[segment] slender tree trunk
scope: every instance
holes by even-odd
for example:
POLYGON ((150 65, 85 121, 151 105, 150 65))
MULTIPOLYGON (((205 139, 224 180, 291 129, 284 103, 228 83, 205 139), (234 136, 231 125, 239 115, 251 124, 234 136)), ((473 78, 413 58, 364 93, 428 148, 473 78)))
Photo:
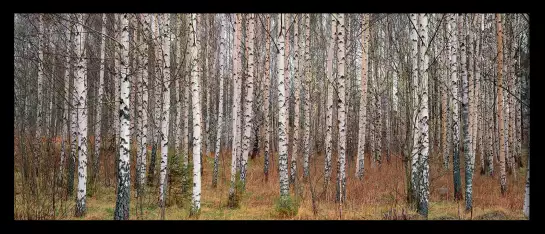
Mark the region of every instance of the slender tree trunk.
POLYGON ((498 99, 497 103, 498 109, 497 113, 499 126, 500 138, 501 139, 499 143, 500 145, 499 155, 500 161, 500 180, 501 192, 504 196, 507 189, 506 182, 507 184, 506 177, 505 158, 504 135, 504 125, 502 115, 503 108, 502 101, 503 100, 502 85, 503 52, 503 43, 502 45, 503 32, 501 22, 501 14, 496 14, 496 19, 497 41, 498 61, 497 65, 498 77, 497 86, 498 99))
POLYGON ((310 87, 310 75, 311 77, 310 68, 310 15, 305 13, 305 41, 304 48, 305 52, 304 65, 305 72, 304 77, 305 81, 304 112, 304 155, 303 153, 304 162, 303 167, 304 171, 303 175, 305 180, 308 179, 310 172, 309 166, 310 148, 310 97, 311 88, 310 87))
POLYGON ((293 184, 295 183, 297 176, 297 159, 299 154, 298 150, 299 144, 300 115, 300 78, 301 80, 299 69, 299 50, 301 49, 303 40, 299 40, 299 33, 298 29, 300 25, 302 14, 298 17, 295 15, 296 18, 299 18, 295 24, 293 25, 294 29, 294 42, 293 46, 294 56, 294 80, 293 78, 294 86, 294 119, 293 138, 293 142, 291 158, 290 177, 289 181, 293 184))
POLYGON ((331 172, 331 160, 333 148, 332 140, 333 126, 333 86, 334 82, 333 73, 333 69, 334 49, 336 37, 336 30, 337 26, 335 17, 329 15, 331 23, 331 35, 328 39, 327 60, 327 99, 326 104, 327 108, 326 123, 326 148, 325 171, 325 191, 327 191, 328 184, 330 180, 331 172))
POLYGON ((129 220, 130 198, 130 160, 129 155, 130 151, 129 147, 130 137, 129 129, 130 125, 129 108, 130 78, 128 74, 129 68, 129 60, 128 51, 129 43, 128 14, 123 14, 120 24, 122 29, 121 38, 121 56, 122 60, 121 62, 120 91, 120 98, 119 121, 121 126, 119 154, 118 177, 118 184, 116 204, 114 215, 114 220, 129 220))
POLYGON ((255 25, 254 20, 254 15, 250 14, 248 17, 249 23, 249 27, 247 33, 248 40, 246 46, 248 50, 248 74, 246 80, 246 88, 247 92, 245 98, 245 111, 244 115, 245 119, 244 123, 245 123, 243 139, 242 146, 242 154, 241 169, 240 178, 242 185, 242 190, 246 189, 245 188, 246 176, 246 172, 248 156, 250 153, 250 137, 253 124, 252 117, 254 115, 252 105, 253 103, 254 69, 254 29, 255 25))
POLYGON ((86 78, 87 64, 85 58, 86 52, 85 54, 86 33, 83 26, 84 18, 83 20, 84 14, 77 14, 77 21, 82 23, 76 25, 76 54, 78 57, 78 61, 75 86, 77 91, 77 95, 78 101, 76 106, 77 108, 78 129, 77 131, 79 136, 78 143, 78 152, 79 156, 78 165, 78 188, 75 213, 76 217, 84 216, 86 212, 86 195, 87 173, 87 102, 87 83, 86 78))
POLYGON ((219 94, 218 117, 217 124, 217 128, 215 148, 214 164, 212 185, 215 189, 217 185, 218 170, 219 166, 219 155, 221 152, 221 137, 223 122, 223 105, 224 99, 223 99, 224 73, 226 62, 227 57, 225 54, 225 44, 227 39, 226 34, 228 29, 226 27, 227 17, 226 13, 220 16, 221 27, 220 30, 220 59, 219 57, 220 66, 219 73, 220 71, 219 94))
POLYGON ((338 34, 337 40, 338 44, 338 67, 339 77, 337 81, 338 95, 339 96, 338 105, 339 115, 338 113, 339 135, 339 143, 338 147, 339 151, 339 161, 340 175, 338 179, 339 187, 339 200, 341 205, 346 196, 345 191, 346 177, 345 172, 346 150, 346 105, 345 78, 345 43, 344 45, 345 37, 345 27, 344 14, 337 15, 339 29, 338 34))
POLYGON ((237 205, 235 190, 236 182, 237 164, 238 156, 237 151, 240 150, 238 142, 239 134, 238 135, 239 129, 239 117, 240 93, 241 89, 240 84, 241 68, 241 55, 240 46, 242 33, 241 32, 241 18, 242 18, 240 14, 236 14, 235 17, 234 27, 235 27, 233 63, 234 77, 234 87, 232 117, 232 129, 233 133, 232 146, 231 175, 230 180, 229 199, 229 203, 232 208, 237 205))
POLYGON ((420 162, 418 153, 419 149, 419 138, 420 134, 419 131, 419 127, 417 123, 419 117, 420 105, 421 105, 418 94, 419 94, 419 83, 418 54, 418 35, 417 30, 419 26, 418 18, 418 14, 410 14, 411 24, 410 36, 411 40, 411 49, 412 71, 413 91, 412 89, 413 103, 413 112, 412 117, 413 127, 412 125, 413 133, 412 131, 413 144, 411 156, 411 182, 412 196, 411 200, 418 204, 416 201, 419 201, 418 195, 419 187, 418 189, 419 181, 419 162, 420 162))
POLYGON ((143 26, 143 35, 142 37, 144 41, 141 45, 140 49, 143 54, 141 57, 141 64, 143 65, 142 74, 142 100, 141 104, 142 106, 142 125, 141 148, 140 162, 141 161, 139 172, 140 179, 139 180, 140 183, 139 188, 142 193, 144 190, 146 170, 147 156, 147 150, 148 140, 147 136, 148 132, 148 102, 149 96, 148 73, 149 69, 148 58, 150 39, 150 14, 144 14, 143 19, 144 19, 143 26))
POLYGON ((363 179, 364 171, 365 139, 366 126, 367 96, 367 79, 368 67, 367 69, 368 61, 368 48, 369 26, 369 14, 362 14, 362 24, 364 29, 362 35, 362 42, 363 52, 362 57, 361 86, 361 91, 359 111, 359 118, 358 147, 356 169, 356 176, 361 180, 363 179))
POLYGON ((466 211, 472 210, 472 184, 474 157, 471 147, 472 147, 472 137, 470 132, 471 124, 471 119, 468 112, 469 110, 469 100, 468 73, 469 73, 466 65, 468 57, 465 37, 468 32, 466 25, 469 23, 466 16, 462 16, 463 25, 460 31, 466 33, 459 33, 462 39, 459 44, 460 46, 461 59, 461 63, 462 71, 461 69, 462 87, 462 126, 463 142, 465 165, 465 182, 466 204, 466 211))
POLYGON ((162 67, 162 96, 161 141, 161 151, 160 180, 159 184, 160 184, 159 202, 162 209, 162 219, 164 219, 165 200, 166 198, 166 187, 167 179, 166 181, 168 162, 168 138, 169 129, 170 96, 170 47, 171 37, 170 39, 169 14, 158 15, 161 35, 160 37, 161 43, 161 55, 164 62, 160 64, 162 67))
POLYGON ((277 35, 277 68, 278 90, 279 125, 278 130, 279 141, 278 146, 280 180, 280 196, 281 200, 286 200, 289 196, 288 168, 287 164, 288 142, 287 135, 288 137, 288 106, 286 100, 286 93, 285 85, 286 81, 284 75, 284 37, 286 29, 286 26, 283 19, 284 15, 280 14, 278 16, 279 31, 277 35))
POLYGON ((453 156, 453 170, 454 192, 454 196, 455 200, 462 200, 461 182, 460 175, 459 146, 459 135, 460 137, 459 129, 458 104, 460 101, 458 97, 458 87, 459 82, 457 74, 457 66, 458 64, 456 59, 457 57, 458 32, 457 27, 458 15, 452 14, 449 19, 450 23, 448 29, 450 34, 452 38, 449 42, 449 46, 451 49, 451 92, 452 118, 452 130, 453 128, 452 137, 453 147, 454 151, 453 156))
POLYGON ((201 119, 201 104, 199 101, 199 93, 200 87, 198 65, 200 62, 197 55, 197 49, 200 48, 200 43, 199 36, 197 32, 197 22, 202 19, 195 14, 191 14, 190 37, 191 41, 191 54, 192 64, 191 84, 192 94, 193 126, 193 149, 192 153, 193 157, 193 189, 192 198, 191 215, 197 215, 200 211, 201 183, 201 173, 200 169, 201 159, 201 119))
MULTIPOLYGON (((61 120, 62 129, 62 136, 60 158, 60 164, 58 181, 61 182, 64 175, 64 163, 66 155, 65 153, 67 147, 69 149, 68 155, 71 155, 69 146, 66 146, 70 144, 69 125, 70 124, 69 119, 69 101, 72 99, 70 93, 70 87, 71 63, 70 54, 72 46, 72 28, 73 27, 69 26, 65 33, 68 40, 66 46, 66 54, 64 78, 64 97, 63 116, 61 120)), ((68 161, 72 161, 70 157, 68 161)))
POLYGON ((101 47, 100 53, 101 59, 99 79, 98 94, 97 101, 98 99, 96 114, 98 120, 94 122, 98 124, 95 127, 95 144, 93 168, 93 182, 99 174, 99 163, 101 140, 101 132, 102 118, 101 111, 102 109, 104 81, 105 55, 106 21, 106 14, 103 14, 102 19, 103 20, 102 24, 101 47))
MULTIPOLYGON (((265 124, 264 155, 264 169, 265 181, 268 181, 269 167, 269 163, 270 159, 269 158, 271 146, 270 148, 270 142, 271 128, 269 111, 270 107, 270 100, 269 102, 270 92, 269 88, 270 82, 270 38, 267 34, 266 38, 265 71, 264 80, 265 84, 264 97, 264 118, 265 124)), ((270 16, 268 13, 265 18, 266 22, 266 31, 270 33, 270 16)))
POLYGON ((44 18, 43 20, 44 15, 40 13, 39 18, 38 27, 39 32, 38 53, 38 81, 37 85, 38 87, 37 110, 37 115, 36 136, 38 139, 39 144, 41 144, 41 134, 43 126, 43 109, 42 105, 43 99, 43 75, 44 65, 43 48, 45 45, 44 34, 44 18))

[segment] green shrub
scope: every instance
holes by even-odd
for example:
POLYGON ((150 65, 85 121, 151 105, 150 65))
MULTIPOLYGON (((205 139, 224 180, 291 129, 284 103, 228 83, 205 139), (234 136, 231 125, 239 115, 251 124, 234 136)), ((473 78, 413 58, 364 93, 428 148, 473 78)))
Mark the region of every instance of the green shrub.
POLYGON ((297 199, 293 199, 289 196, 283 197, 281 196, 280 198, 276 200, 275 205, 275 209, 277 213, 281 216, 286 217, 290 217, 295 216, 298 212, 299 205, 300 205, 298 200, 297 199))

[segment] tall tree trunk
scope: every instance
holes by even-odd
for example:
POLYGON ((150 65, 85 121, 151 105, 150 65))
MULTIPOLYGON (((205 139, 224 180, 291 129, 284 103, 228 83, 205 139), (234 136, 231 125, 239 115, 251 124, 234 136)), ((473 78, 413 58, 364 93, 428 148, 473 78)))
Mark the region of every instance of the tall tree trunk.
POLYGON ((219 60, 220 64, 219 73, 220 71, 219 80, 220 78, 219 87, 219 98, 218 113, 217 128, 215 148, 214 163, 213 176, 212 181, 212 185, 215 189, 217 185, 218 170, 219 166, 219 155, 221 152, 221 137, 223 122, 223 105, 224 99, 223 99, 224 73, 226 62, 227 57, 225 54, 225 45, 227 41, 226 35, 228 28, 226 28, 227 16, 228 15, 224 14, 220 16, 221 27, 220 30, 220 56, 219 60))
POLYGON ((419 63, 420 73, 419 98, 420 102, 418 118, 419 137, 418 140, 418 154, 420 170, 419 195, 419 213, 427 218, 428 216, 429 181, 429 165, 428 161, 429 153, 429 127, 428 94, 428 68, 429 60, 427 51, 428 51, 429 40, 428 33, 428 18, 427 14, 420 14, 420 32, 421 42, 419 58, 420 56, 420 65, 419 63))
POLYGON ((468 21, 467 16, 462 16, 463 24, 462 28, 460 30, 460 35, 462 39, 459 44, 460 46, 461 59, 461 63, 462 71, 461 69, 462 87, 462 124, 463 144, 465 164, 465 182, 466 204, 466 211, 472 210, 472 185, 474 157, 471 147, 472 147, 472 137, 470 133, 471 123, 470 124, 471 119, 468 112, 469 110, 469 100, 468 73, 467 62, 468 56, 466 42, 466 36, 469 32, 466 26, 469 22, 468 21))
POLYGON ((101 46, 100 53, 101 59, 99 79, 98 92, 98 98, 97 96, 98 103, 96 104, 97 108, 96 112, 97 120, 94 122, 98 124, 95 127, 95 143, 93 167, 93 181, 95 181, 99 173, 99 163, 101 140, 101 132, 102 118, 101 111, 102 109, 104 81, 105 55, 106 21, 106 14, 103 14, 102 19, 102 25, 101 46))
POLYGON ((499 126, 500 140, 499 144, 500 144, 499 156, 500 160, 500 182, 501 192, 504 196, 507 189, 506 182, 507 184, 506 177, 505 158, 504 135, 504 125, 502 115, 503 107, 502 102, 503 98, 502 91, 502 85, 503 51, 503 45, 502 43, 503 33, 501 21, 501 14, 496 14, 496 19, 497 41, 498 60, 497 67, 498 74, 497 87, 498 99, 497 103, 498 109, 497 113, 499 126))
MULTIPOLYGON (((70 88, 71 62, 71 58, 70 54, 72 46, 72 26, 69 26, 65 33, 68 40, 66 44, 66 54, 64 78, 64 97, 63 116, 61 120, 62 130, 62 138, 61 144, 59 176, 58 178, 60 182, 64 176, 64 163, 66 155, 65 152, 67 147, 69 151, 67 155, 71 156, 70 150, 69 143, 70 145, 69 124, 70 124, 69 119, 70 114, 69 109, 69 101, 73 99, 72 95, 70 95, 70 88)), ((72 157, 69 157, 68 161, 72 161, 72 157)))
POLYGON ((166 186, 167 180, 166 181, 168 162, 168 138, 169 129, 170 96, 170 46, 171 39, 170 37, 169 14, 163 14, 158 16, 159 20, 161 47, 161 55, 164 62, 160 64, 162 67, 162 96, 161 141, 161 154, 160 177, 159 187, 160 185, 159 201, 160 205, 163 210, 161 214, 163 220, 164 218, 164 214, 166 186))
POLYGON ((246 189, 245 188, 246 176, 246 172, 248 156, 250 152, 250 140, 253 123, 252 119, 253 115, 253 110, 252 106, 253 102, 253 96, 254 65, 254 29, 255 25, 254 20, 254 15, 249 13, 248 17, 249 23, 249 27, 247 31, 247 38, 248 38, 246 46, 248 50, 248 74, 246 80, 246 88, 247 92, 245 98, 245 107, 244 112, 245 121, 244 132, 242 146, 242 154, 241 169, 240 178, 242 185, 242 190, 246 189))
POLYGON ((44 96, 43 91, 43 76, 44 64, 43 49, 45 45, 44 34, 45 34, 44 29, 44 14, 40 14, 39 17, 38 27, 39 32, 38 53, 38 81, 37 85, 38 87, 37 110, 37 115, 36 136, 38 139, 39 144, 41 144, 41 134, 43 126, 43 100, 44 96))
POLYGON ((78 165, 78 188, 75 213, 76 217, 84 216, 86 212, 86 195, 87 173, 87 118, 88 120, 87 111, 87 83, 86 78, 87 64, 85 58, 86 52, 85 54, 86 33, 83 26, 84 18, 83 20, 84 14, 77 14, 77 21, 80 22, 76 27, 76 54, 78 58, 78 61, 75 86, 77 91, 77 96, 78 101, 76 106, 77 108, 78 130, 77 130, 79 138, 78 141, 78 152, 79 156, 78 165))
POLYGON ((192 102, 193 118, 193 147, 192 151, 193 159, 193 184, 192 203, 190 215, 197 215, 200 211, 201 183, 201 173, 200 169, 201 165, 201 132, 202 128, 201 121, 201 104, 199 100, 199 93, 200 87, 198 65, 200 62, 197 55, 197 49, 200 48, 200 42, 197 30, 197 22, 202 19, 195 14, 191 14, 190 37, 192 41, 191 46, 192 71, 191 76, 192 102))
POLYGON ((358 141, 358 160, 356 164, 356 175, 360 180, 363 179, 365 151, 365 132, 367 128, 367 75, 367 62, 369 43, 368 44, 369 36, 369 14, 363 14, 362 17, 363 32, 361 38, 362 36, 362 44, 363 50, 361 70, 361 86, 360 107, 358 141))
MULTIPOLYGON (((270 147, 270 142, 271 128, 269 111, 270 107, 270 103, 269 98, 271 94, 269 89, 270 83, 270 37, 265 35, 266 39, 265 70, 264 80, 265 84, 264 97, 264 118, 265 124, 264 155, 264 169, 265 181, 268 181, 269 167, 269 163, 270 159, 269 158, 271 146, 270 147)), ((266 28, 267 32, 270 32, 270 16, 268 13, 265 18, 266 22, 266 28)))
POLYGON ((300 61, 299 56, 299 51, 302 47, 303 40, 299 40, 299 33, 298 29, 301 24, 301 17, 304 15, 300 14, 299 17, 295 14, 295 18, 299 18, 295 24, 293 25, 294 29, 294 41, 293 45, 294 57, 294 77, 293 81, 294 85, 294 119, 293 138, 293 142, 291 158, 290 177, 290 183, 294 184, 297 176, 297 159, 299 154, 298 150, 299 146, 299 140, 300 118, 300 86, 301 84, 300 79, 303 77, 300 77, 299 66, 300 61))
POLYGON ((451 49, 451 88, 450 86, 451 92, 452 118, 452 125, 453 133, 452 131, 453 155, 453 170, 454 192, 454 196, 455 200, 462 200, 461 182, 460 175, 459 144, 459 135, 460 137, 459 128, 459 120, 458 113, 459 115, 458 106, 460 101, 458 97, 458 88, 459 80, 457 74, 457 55, 458 33, 457 26, 458 16, 454 14, 451 14, 449 19, 450 23, 448 29, 450 35, 452 35, 452 39, 449 42, 449 46, 451 49))
POLYGON ((235 27, 233 63, 234 89, 233 99, 232 120, 232 129, 233 133, 232 146, 231 175, 230 179, 229 200, 229 204, 232 208, 237 205, 236 196, 235 192, 237 167, 238 162, 237 152, 240 147, 238 139, 239 137, 239 114, 240 96, 241 89, 240 85, 241 79, 240 80, 241 72, 241 52, 240 47, 242 34, 241 29, 242 18, 240 14, 236 14, 235 17, 234 27, 235 27))
POLYGON ((338 108, 339 112, 338 116, 339 132, 339 142, 338 146, 339 152, 339 165, 340 171, 338 179, 339 187, 339 201, 342 205, 344 199, 346 198, 345 190, 346 178, 345 172, 346 150, 346 105, 345 78, 345 27, 344 14, 338 14, 337 17, 339 29, 337 36, 338 50, 338 70, 339 76, 337 80, 337 86, 339 99, 337 103, 338 108))
POLYGON ((419 162, 420 162, 418 153, 419 149, 419 138, 420 134, 419 131, 419 127, 417 123, 419 115, 419 108, 421 104, 418 96, 419 92, 419 83, 418 54, 418 34, 417 32, 420 22, 418 22, 418 14, 410 14, 411 24, 410 36, 411 40, 411 49, 412 71, 413 91, 412 89, 413 105, 412 123, 413 121, 412 132, 413 144, 411 156, 411 182, 412 196, 411 200, 418 204, 417 201, 419 201, 418 195, 419 187, 418 189, 419 181, 419 162))
POLYGON ((325 186, 325 191, 327 191, 328 184, 330 180, 331 172, 331 160, 333 148, 332 140, 333 128, 333 86, 334 82, 333 73, 333 69, 334 49, 336 37, 336 19, 331 14, 329 16, 331 23, 330 31, 331 35, 328 39, 327 60, 327 97, 326 106, 327 110, 326 121, 326 147, 325 170, 325 176, 324 180, 325 186))
POLYGON ((304 67, 305 71, 304 76, 305 81, 304 112, 304 155, 303 153, 304 162, 303 167, 304 171, 303 175, 304 179, 308 179, 310 171, 309 169, 310 145, 310 94, 311 90, 310 85, 310 75, 311 77, 310 68, 310 15, 305 13, 305 39, 304 50, 305 50, 304 67))
POLYGON ((288 168, 287 164, 288 158, 288 138, 287 140, 288 132, 288 106, 286 100, 286 93, 285 85, 286 81, 284 75, 284 37, 286 29, 283 18, 285 16, 279 13, 278 18, 279 31, 277 35, 277 68, 278 90, 278 97, 279 119, 278 134, 279 140, 278 147, 280 179, 280 196, 281 200, 286 200, 289 196, 288 168))
POLYGON ((129 150, 130 134, 129 129, 130 125, 129 108, 130 78, 128 74, 129 68, 129 55, 128 57, 129 37, 128 25, 129 23, 128 14, 123 14, 120 24, 122 29, 121 38, 121 57, 122 59, 121 64, 122 66, 120 70, 121 74, 120 79, 120 99, 119 120, 121 128, 120 138, 118 174, 117 196, 114 217, 115 220, 129 220, 130 198, 130 162, 129 158, 130 148, 129 150))
POLYGON ((142 72, 141 79, 142 77, 141 92, 141 109, 142 113, 140 114, 142 117, 141 124, 142 128, 141 131, 140 158, 139 180, 140 184, 138 187, 140 190, 139 194, 144 193, 145 177, 146 173, 147 153, 148 137, 147 139, 148 129, 148 100, 149 96, 148 75, 149 68, 148 59, 149 48, 150 38, 150 14, 143 14, 143 34, 142 36, 143 42, 140 43, 141 47, 140 48, 142 54, 140 63, 143 67, 141 71, 142 72))

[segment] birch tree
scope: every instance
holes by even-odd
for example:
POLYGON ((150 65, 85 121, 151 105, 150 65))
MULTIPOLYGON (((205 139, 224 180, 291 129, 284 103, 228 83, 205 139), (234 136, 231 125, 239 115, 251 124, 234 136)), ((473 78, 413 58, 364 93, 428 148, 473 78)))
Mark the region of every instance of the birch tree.
POLYGON ((171 40, 170 35, 170 29, 169 25, 168 14, 158 15, 161 34, 160 41, 161 39, 161 55, 164 62, 162 65, 162 103, 161 126, 161 151, 160 180, 159 184, 160 188, 159 199, 160 204, 163 210, 161 215, 164 219, 164 213, 166 186, 166 177, 168 162, 168 128, 169 126, 170 94, 170 44, 171 40))
POLYGON ((451 13, 449 20, 448 31, 452 38, 449 42, 451 62, 451 80, 450 89, 451 93, 450 95, 451 99, 452 119, 452 129, 453 157, 453 170, 454 192, 454 198, 457 200, 462 199, 461 187, 459 153, 459 135, 458 108, 459 99, 458 96, 458 88, 457 63, 457 48, 458 40, 457 19, 457 15, 451 13))
POLYGON ((84 18, 83 14, 77 14, 77 22, 75 40, 76 47, 75 51, 78 59, 75 84, 77 94, 76 96, 78 100, 76 105, 77 111, 78 126, 77 130, 78 134, 78 152, 79 156, 78 165, 78 185, 75 214, 76 217, 84 216, 86 212, 86 195, 87 173, 87 102, 87 89, 86 74, 87 66, 85 58, 86 54, 85 52, 86 32, 83 26, 84 18))
POLYGON ((356 175, 360 180, 363 179, 364 168, 365 142, 366 121, 367 99, 367 77, 368 51, 369 23, 369 14, 362 14, 362 24, 364 28, 362 35, 362 45, 363 49, 362 53, 361 78, 361 90, 359 112, 359 121, 358 144, 358 151, 356 167, 356 175))
POLYGON ((220 79, 219 86, 219 96, 218 113, 217 128, 215 148, 214 163, 212 185, 214 188, 217 186, 217 182, 219 162, 219 155, 221 152, 221 137, 223 122, 223 104, 224 100, 223 98, 224 74, 226 62, 227 57, 225 53, 225 46, 227 38, 227 30, 226 26, 227 18, 227 14, 219 15, 221 24, 220 33, 220 56, 219 60, 220 64, 219 73, 220 73, 219 78, 220 79))
POLYGON ((345 170, 346 148, 346 113, 345 72, 345 43, 344 45, 345 37, 345 27, 344 14, 337 14, 337 25, 339 30, 337 35, 338 51, 338 70, 339 76, 337 80, 338 97, 339 97, 337 104, 339 112, 338 113, 339 139, 338 149, 339 155, 339 165, 340 171, 338 179, 339 189, 339 201, 342 205, 344 197, 346 197, 345 192, 346 191, 345 186, 346 181, 345 170))
POLYGON ((234 22, 235 32, 234 38, 234 42, 233 69, 233 75, 234 79, 233 81, 234 85, 232 117, 232 132, 233 130, 232 149, 231 147, 232 152, 230 184, 229 193, 229 206, 232 207, 236 206, 236 196, 235 192, 236 180, 238 154, 239 146, 237 139, 239 136, 239 132, 238 128, 239 124, 239 114, 240 95, 241 89, 240 84, 240 78, 241 74, 240 68, 241 52, 240 48, 242 32, 241 34, 241 18, 240 14, 236 14, 234 22))
POLYGON ((242 146, 242 154, 241 169, 240 178, 242 185, 242 189, 244 190, 246 178, 246 171, 248 156, 250 152, 250 136, 253 124, 252 118, 253 114, 253 110, 252 106, 253 100, 253 91, 254 69, 254 29, 255 25, 254 20, 254 14, 248 14, 249 26, 247 33, 248 40, 246 46, 248 49, 248 74, 246 80, 246 88, 247 92, 245 98, 245 107, 244 111, 245 123, 243 139, 242 146))
POLYGON ((98 94, 98 103, 96 106, 97 110, 96 111, 97 120, 94 122, 98 122, 95 128, 95 147, 94 151, 93 172, 93 179, 96 179, 99 173, 99 162, 101 142, 101 125, 102 119, 101 114, 103 99, 104 80, 105 64, 105 46, 106 40, 105 42, 106 34, 106 14, 102 14, 102 28, 100 54, 100 58, 101 60, 99 77, 98 94))
MULTIPOLYGON (((299 61, 299 48, 301 48, 302 40, 299 40, 299 33, 298 29, 301 21, 300 19, 293 25, 294 29, 294 41, 293 45, 294 59, 294 76, 293 80, 294 86, 294 121, 293 138, 293 142, 291 158, 290 177, 289 179, 290 183, 295 183, 297 171, 297 163, 299 142, 300 114, 300 92, 299 61)), ((303 15, 296 16, 295 14, 294 18, 299 18, 303 15)))
POLYGON ((326 147, 325 170, 325 188, 327 189, 331 174, 331 161, 333 146, 332 142, 333 124, 333 84, 334 80, 333 75, 333 63, 334 49, 336 38, 336 32, 337 26, 335 17, 329 15, 331 23, 330 31, 331 35, 328 39, 327 60, 327 97, 326 106, 327 110, 326 121, 326 138, 325 142, 326 147))
MULTIPOLYGON (((473 164, 473 158, 471 146, 471 138, 469 130, 470 128, 470 118, 468 115, 469 98, 468 81, 468 70, 466 65, 467 61, 467 50, 465 36, 462 32, 460 35, 462 39, 459 43, 460 44, 461 62, 462 72, 461 70, 462 84, 462 127, 463 141, 465 164, 465 177, 466 205, 466 210, 472 210, 472 186, 473 164)), ((460 30, 468 33, 465 26, 468 22, 466 17, 463 17, 463 28, 460 30)))
POLYGON ((417 124, 419 114, 420 100, 418 99, 419 81, 418 56, 418 34, 417 32, 419 23, 418 20, 418 15, 414 13, 410 14, 411 26, 410 34, 411 46, 412 74, 411 76, 413 84, 412 83, 413 88, 412 92, 413 100, 413 116, 412 114, 413 124, 412 128, 413 130, 412 135, 413 141, 413 147, 411 155, 411 173, 412 199, 415 201, 419 200, 418 195, 419 187, 418 189, 419 181, 419 172, 418 170, 420 166, 419 163, 420 162, 418 153, 419 147, 419 143, 420 129, 417 124))
POLYGON ((197 33, 197 26, 198 18, 197 14, 191 14, 190 37, 192 39, 191 46, 191 63, 192 67, 191 72, 192 105, 193 115, 193 147, 192 151, 193 161, 193 184, 192 203, 190 215, 195 215, 199 213, 200 209, 201 185, 201 172, 200 174, 201 154, 201 105, 199 97, 199 93, 200 87, 198 66, 199 62, 197 54, 197 49, 199 47, 200 40, 198 40, 199 36, 197 33))
POLYGON ((114 220, 129 220, 130 198, 130 160, 129 155, 130 151, 129 147, 130 139, 130 134, 129 130, 130 124, 129 108, 130 78, 128 74, 129 68, 129 58, 128 54, 129 38, 129 32, 128 25, 129 23, 128 14, 122 14, 121 25, 122 30, 121 37, 121 64, 122 66, 120 70, 120 99, 119 120, 121 129, 120 137, 118 175, 117 196, 114 214, 114 220))
POLYGON ((303 153, 304 161, 303 167, 304 173, 304 179, 308 179, 310 171, 309 168, 310 146, 310 94, 311 90, 310 85, 310 75, 311 77, 310 68, 310 15, 305 13, 305 36, 304 51, 305 55, 304 62, 304 77, 305 81, 304 112, 304 155, 303 153))
MULTIPOLYGON (((70 126, 69 117, 69 101, 72 99, 70 93, 70 86, 71 64, 71 58, 70 54, 72 47, 72 39, 73 41, 72 32, 72 27, 70 24, 68 28, 65 32, 67 40, 66 47, 65 69, 64 76, 64 95, 63 116, 61 120, 62 129, 62 136, 63 138, 61 144, 59 176, 59 181, 62 181, 64 174, 64 163, 66 155, 65 153, 66 149, 70 150, 70 146, 66 144, 70 144, 69 139, 70 139, 69 130, 69 124, 70 126)), ((68 161, 73 161, 71 157, 69 157, 68 161)), ((68 156, 72 155, 69 151, 68 156)))
MULTIPOLYGON (((271 128, 269 111, 270 107, 270 102, 269 100, 270 92, 269 88, 270 84, 270 37, 266 36, 265 68, 264 79, 264 110, 263 108, 264 116, 265 128, 264 151, 264 169, 265 181, 268 181, 269 165, 269 156, 271 147, 270 146, 271 128)), ((268 13, 265 17, 266 31, 270 33, 270 16, 268 13)))
POLYGON ((140 15, 143 20, 143 33, 142 38, 144 42, 140 44, 140 49, 144 56, 140 56, 141 60, 140 63, 143 67, 141 77, 142 81, 141 88, 141 117, 142 115, 141 126, 142 126, 140 139, 141 141, 140 146, 141 148, 139 158, 140 156, 139 183, 140 181, 139 189, 143 192, 144 190, 146 170, 147 156, 147 145, 148 141, 147 137, 148 131, 148 98, 149 100, 148 71, 149 67, 148 60, 148 45, 150 41, 150 27, 149 29, 150 21, 150 14, 143 14, 143 17, 140 15))
POLYGON ((497 48, 498 54, 497 67, 498 77, 497 84, 501 84, 497 88, 497 93, 498 101, 497 105, 498 125, 500 137, 501 140, 499 141, 500 147, 499 154, 500 162, 500 182, 501 192, 504 196, 507 189, 506 183, 505 152, 504 132, 504 127, 502 115, 503 107, 502 102, 503 98, 501 85, 503 72, 502 73, 503 63, 503 46, 502 42, 503 34, 501 19, 501 14, 496 14, 496 21, 497 43, 497 48))
POLYGON ((289 189, 287 160, 288 143, 287 139, 288 131, 288 106, 286 100, 286 90, 284 86, 285 81, 284 72, 284 37, 286 29, 283 18, 286 17, 282 14, 278 14, 278 19, 279 31, 277 35, 277 68, 278 90, 279 125, 278 126, 279 142, 278 147, 280 178, 280 199, 284 201, 289 198, 289 189))

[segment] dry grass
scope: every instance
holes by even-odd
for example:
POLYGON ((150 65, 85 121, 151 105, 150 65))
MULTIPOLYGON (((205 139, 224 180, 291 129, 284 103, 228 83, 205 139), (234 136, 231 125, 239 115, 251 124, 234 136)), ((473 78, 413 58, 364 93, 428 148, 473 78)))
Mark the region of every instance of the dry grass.
MULTIPOLYGON (((289 186, 292 197, 300 201, 300 206, 296 215, 291 217, 281 217, 275 209, 275 203, 279 196, 279 188, 277 154, 272 157, 275 161, 269 172, 269 180, 265 182, 263 172, 263 157, 259 156, 248 164, 246 192, 242 195, 239 208, 229 210, 227 206, 230 166, 230 153, 226 151, 220 159, 220 169, 217 188, 211 188, 213 160, 213 154, 204 157, 204 174, 202 178, 201 211, 199 217, 189 217, 189 207, 179 207, 174 204, 166 208, 164 217, 168 220, 190 219, 211 220, 251 220, 255 219, 264 220, 282 219, 303 220, 326 220, 339 219, 338 205, 335 201, 336 161, 334 156, 332 178, 328 190, 324 192, 323 172, 324 164, 322 155, 311 158, 311 179, 318 195, 316 216, 313 211, 309 183, 300 183, 303 178, 296 178, 300 185, 298 192, 294 192, 294 186, 289 186)), ((443 170, 440 160, 432 157, 430 175, 430 192, 429 219, 525 219, 522 212, 524 194, 525 170, 518 170, 517 181, 512 174, 508 178, 508 192, 504 197, 500 193, 498 174, 491 177, 480 174, 476 167, 473 188, 473 200, 474 208, 472 213, 464 213, 465 201, 456 202, 452 200, 452 169, 448 171, 443 170), (437 190, 442 187, 449 188, 449 197, 445 200, 441 200, 437 190)), ((366 155, 364 179, 360 182, 355 176, 355 163, 349 163, 347 170, 347 195, 342 210, 342 218, 354 220, 376 220, 385 219, 385 213, 405 214, 406 219, 423 219, 406 206, 405 173, 402 160, 394 154, 388 164, 385 160, 381 165, 371 166, 368 155, 366 155)), ((100 181, 94 194, 87 197, 87 215, 83 218, 74 218, 74 199, 69 199, 67 206, 69 210, 66 216, 57 218, 64 219, 112 220, 115 207, 115 183, 107 187, 100 181)), ((160 209, 157 205, 158 190, 150 187, 144 201, 142 217, 137 213, 135 191, 131 188, 131 200, 130 219, 138 219, 155 220, 160 219, 160 209)), ((302 175, 302 160, 298 160, 298 175, 302 175)), ((462 158, 461 168, 463 188, 464 166, 462 158)), ((133 170, 130 176, 135 176, 133 170)))

